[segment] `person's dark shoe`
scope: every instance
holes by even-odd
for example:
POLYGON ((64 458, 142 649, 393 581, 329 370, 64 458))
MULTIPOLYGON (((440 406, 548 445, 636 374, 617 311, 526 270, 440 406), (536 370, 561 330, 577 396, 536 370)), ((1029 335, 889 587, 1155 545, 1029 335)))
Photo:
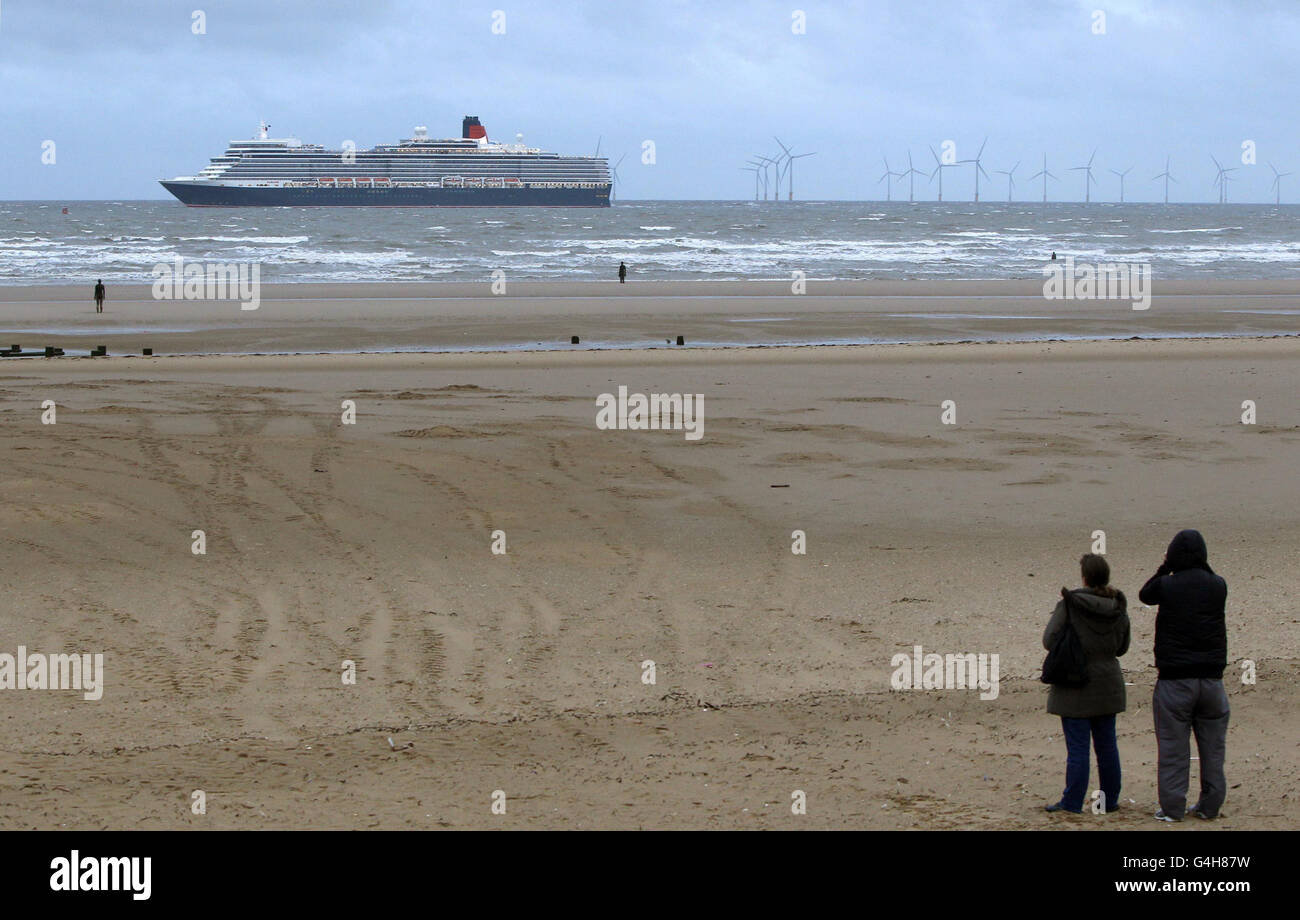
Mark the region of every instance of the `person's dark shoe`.
POLYGON ((1067 808, 1062 802, 1057 802, 1057 803, 1046 805, 1045 810, 1046 812, 1053 813, 1062 811, 1073 814, 1082 814, 1082 809, 1075 810, 1067 808))
POLYGON ((1154 817, 1160 821, 1172 823, 1181 821, 1181 818, 1175 818, 1168 815, 1161 809, 1156 812, 1154 817))
POLYGON ((1187 815, 1193 815, 1203 820, 1212 820, 1217 816, 1208 814, 1203 811, 1199 803, 1188 809, 1187 815))

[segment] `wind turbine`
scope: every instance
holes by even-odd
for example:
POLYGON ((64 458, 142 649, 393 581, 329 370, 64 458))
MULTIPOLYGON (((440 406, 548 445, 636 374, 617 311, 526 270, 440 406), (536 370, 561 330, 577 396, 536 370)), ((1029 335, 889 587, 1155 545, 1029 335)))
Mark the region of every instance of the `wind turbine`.
POLYGON ((1129 168, 1121 172, 1113 169, 1108 170, 1120 178, 1120 203, 1124 203, 1124 180, 1127 173, 1131 171, 1133 167, 1131 165, 1129 168))
MULTIPOLYGON (((772 167, 777 165, 777 161, 769 157, 762 155, 756 155, 764 172, 764 200, 768 200, 769 182, 769 176, 767 171, 772 167)), ((774 200, 779 198, 779 187, 778 187, 772 196, 774 200)), ((776 177, 776 181, 779 186, 780 172, 778 166, 776 177)))
POLYGON ((611 188, 610 201, 616 200, 616 191, 618 183, 618 166, 622 163, 625 158, 626 154, 619 157, 619 159, 611 168, 611 188))
POLYGON ((774 134, 771 139, 781 146, 781 151, 780 155, 776 157, 777 162, 776 171, 776 200, 781 201, 781 168, 780 164, 781 156, 785 156, 785 173, 789 173, 794 157, 790 155, 790 148, 781 143, 781 139, 774 134))
POLYGON ((981 145, 976 157, 972 159, 961 160, 960 163, 973 163, 975 167, 975 193, 974 202, 979 203, 979 177, 982 172, 986 178, 990 178, 984 170, 981 164, 982 153, 987 143, 987 136, 981 145))
POLYGON ((878 181, 878 184, 883 181, 886 185, 887 197, 887 202, 892 201, 891 192, 891 185, 889 180, 892 178, 900 178, 905 174, 892 171, 890 168, 886 157, 882 157, 885 167, 885 171, 878 181))
POLYGON ((929 175, 932 182, 937 174, 939 180, 937 201, 942 202, 942 169, 946 167, 955 167, 956 164, 946 164, 941 161, 934 149, 932 145, 929 148, 936 163, 936 169, 929 175))
POLYGON ((1164 187, 1164 203, 1168 205, 1168 188, 1170 180, 1176 182, 1171 175, 1169 171, 1170 159, 1167 155, 1165 171, 1153 177, 1152 181, 1163 178, 1165 180, 1164 187))
POLYGON ((1090 185, 1093 180, 1092 171, 1092 165, 1097 149, 1095 148, 1086 165, 1069 168, 1072 171, 1085 171, 1085 203, 1090 203, 1090 185))
POLYGON ((773 201, 780 201, 780 188, 783 177, 785 174, 785 167, 789 165, 784 153, 778 153, 777 155, 768 158, 772 165, 774 170, 773 201))
POLYGON ((789 200, 793 201, 793 162, 797 159, 816 155, 815 151, 794 155, 788 155, 787 163, 788 185, 788 196, 789 200))
POLYGON ((1287 176, 1291 175, 1291 173, 1279 173, 1270 161, 1268 164, 1274 175, 1274 179, 1271 188, 1276 189, 1276 197, 1275 204, 1280 205, 1280 179, 1287 176))
POLYGON ((766 201, 769 197, 769 162, 767 158, 761 155, 755 154, 753 162, 755 162, 760 171, 762 179, 763 193, 762 200, 766 201))
POLYGON ((780 201, 780 188, 782 179, 789 167, 790 160, 789 151, 779 139, 775 138, 782 150, 773 157, 769 158, 775 169, 775 182, 773 200, 780 201))
POLYGON ((761 180, 763 189, 762 200, 766 201, 768 198, 768 179, 767 164, 765 159, 760 157, 756 157, 747 162, 756 170, 756 177, 761 180))
POLYGON ((914 168, 909 148, 908 155, 908 170, 900 175, 909 177, 909 203, 914 202, 913 186, 914 180, 914 176, 918 175, 925 176, 925 173, 914 168))
POLYGON ((1218 170, 1213 184, 1218 186, 1220 194, 1219 203, 1227 203, 1227 194, 1226 190, 1229 179, 1228 172, 1236 171, 1237 167, 1227 168, 1225 169, 1212 154, 1211 158, 1218 170))
POLYGON ((753 172, 755 177, 755 194, 754 199, 757 203, 759 199, 759 167, 755 166, 738 167, 740 169, 753 172))
POLYGON ((1014 173, 1020 164, 1019 160, 1010 170, 995 170, 996 173, 1006 175, 1008 179, 1008 203, 1012 202, 1013 191, 1014 187, 1014 173))
POLYGON ((1227 184, 1231 181, 1237 181, 1225 173, 1223 180, 1223 203, 1227 204, 1227 184))
POLYGON ((1048 171, 1047 166, 1047 156, 1045 152, 1043 159, 1043 167, 1041 171, 1030 177, 1031 181, 1040 176, 1043 178, 1043 191, 1042 202, 1047 203, 1047 182, 1049 178, 1059 181, 1058 177, 1048 171))

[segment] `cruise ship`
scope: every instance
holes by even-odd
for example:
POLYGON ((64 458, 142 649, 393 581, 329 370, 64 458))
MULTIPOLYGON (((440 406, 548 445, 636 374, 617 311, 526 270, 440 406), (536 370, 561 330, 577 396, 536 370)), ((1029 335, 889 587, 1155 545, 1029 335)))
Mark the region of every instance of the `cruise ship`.
POLYGON ((612 180, 607 159, 599 156, 564 156, 523 145, 521 134, 514 144, 491 142, 477 116, 464 117, 461 138, 430 139, 426 127, 416 127, 412 138, 366 150, 329 149, 290 138, 268 138, 269 125, 262 122, 258 138, 231 141, 227 150, 196 175, 160 180, 164 188, 187 206, 236 207, 322 206, 471 207, 498 206, 609 207, 612 180))

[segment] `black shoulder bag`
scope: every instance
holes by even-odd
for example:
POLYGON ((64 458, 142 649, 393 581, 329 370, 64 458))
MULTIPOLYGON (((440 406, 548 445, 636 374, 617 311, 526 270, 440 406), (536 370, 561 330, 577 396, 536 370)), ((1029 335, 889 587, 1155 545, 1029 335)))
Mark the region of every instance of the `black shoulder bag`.
POLYGON ((1058 686, 1079 687, 1088 683, 1087 660, 1078 634, 1070 618, 1071 592, 1063 591, 1062 596, 1065 607, 1065 624, 1043 662, 1041 678, 1042 682, 1058 686))

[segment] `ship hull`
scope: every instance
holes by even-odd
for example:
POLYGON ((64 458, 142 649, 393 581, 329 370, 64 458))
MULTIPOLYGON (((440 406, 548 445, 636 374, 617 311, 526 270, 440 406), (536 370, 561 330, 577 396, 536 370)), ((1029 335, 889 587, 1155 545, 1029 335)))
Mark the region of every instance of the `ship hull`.
POLYGON ((196 207, 609 207, 609 188, 308 188, 252 187, 162 180, 163 187, 185 205, 196 207))

